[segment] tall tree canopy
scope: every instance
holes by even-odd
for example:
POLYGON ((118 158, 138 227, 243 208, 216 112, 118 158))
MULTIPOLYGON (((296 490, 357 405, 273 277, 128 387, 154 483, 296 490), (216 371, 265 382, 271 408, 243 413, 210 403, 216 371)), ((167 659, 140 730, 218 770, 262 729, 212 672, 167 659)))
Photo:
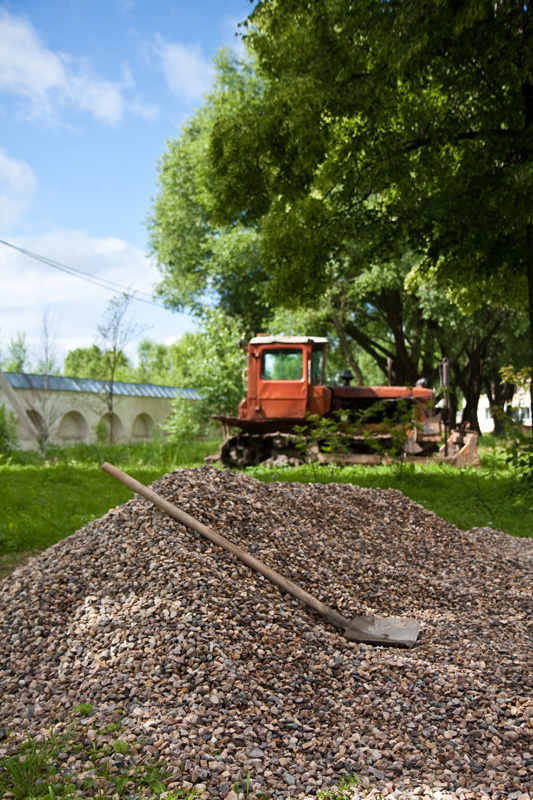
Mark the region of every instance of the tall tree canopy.
POLYGON ((438 357, 449 354, 456 365, 456 382, 474 408, 481 388, 483 366, 495 340, 509 335, 512 308, 526 310, 529 285, 530 327, 533 331, 533 235, 529 216, 531 204, 531 55, 529 7, 507 1, 394 0, 385 4, 376 0, 262 0, 251 15, 246 36, 253 60, 240 61, 224 52, 219 59, 213 92, 177 139, 170 142, 160 166, 160 189, 150 222, 152 243, 165 277, 161 292, 168 303, 191 309, 213 296, 224 310, 245 318, 248 331, 260 329, 274 307, 302 308, 319 305, 356 369, 362 351, 397 383, 412 383, 423 372, 435 378, 438 357))

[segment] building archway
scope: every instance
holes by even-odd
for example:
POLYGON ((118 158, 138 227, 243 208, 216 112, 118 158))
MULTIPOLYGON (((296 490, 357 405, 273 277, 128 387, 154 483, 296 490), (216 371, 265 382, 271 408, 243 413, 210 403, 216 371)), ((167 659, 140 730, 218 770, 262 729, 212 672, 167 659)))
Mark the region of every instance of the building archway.
POLYGON ((107 441, 111 439, 113 443, 119 442, 124 440, 124 427, 122 422, 119 417, 115 414, 112 415, 113 424, 112 427, 113 432, 111 437, 110 435, 111 425, 111 414, 109 413, 102 417, 98 427, 105 426, 105 430, 107 431, 107 441))
POLYGON ((83 441, 87 439, 89 430, 86 420, 80 412, 76 411, 69 411, 62 419, 58 431, 58 438, 66 442, 83 441))
POLYGON ((154 423, 152 418, 148 414, 143 412, 135 418, 132 429, 132 438, 135 440, 148 440, 151 436, 154 423))
POLYGON ((43 418, 40 413, 33 409, 27 409, 26 413, 29 419, 37 431, 41 431, 43 427, 43 418))

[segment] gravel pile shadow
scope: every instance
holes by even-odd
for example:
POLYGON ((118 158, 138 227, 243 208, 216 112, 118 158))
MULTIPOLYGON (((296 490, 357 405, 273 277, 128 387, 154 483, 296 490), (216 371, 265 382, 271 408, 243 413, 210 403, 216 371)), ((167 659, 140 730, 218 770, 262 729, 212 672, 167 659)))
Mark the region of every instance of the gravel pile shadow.
POLYGON ((531 790, 533 770, 532 627, 533 542, 484 529, 463 532, 393 490, 371 490, 345 485, 264 484, 248 476, 206 468, 173 472, 152 485, 155 490, 349 617, 362 613, 415 617, 423 624, 420 639, 412 651, 352 644, 310 611, 225 553, 137 498, 103 516, 3 580, 0 593, 0 691, 3 727, 32 733, 69 722, 75 705, 90 703, 101 716, 124 709, 123 724, 133 738, 142 736, 185 782, 202 785, 206 797, 225 797, 249 771, 251 784, 274 797, 311 796, 339 782, 343 774, 358 775, 363 783, 399 797, 429 787, 463 797, 517 798, 531 790))

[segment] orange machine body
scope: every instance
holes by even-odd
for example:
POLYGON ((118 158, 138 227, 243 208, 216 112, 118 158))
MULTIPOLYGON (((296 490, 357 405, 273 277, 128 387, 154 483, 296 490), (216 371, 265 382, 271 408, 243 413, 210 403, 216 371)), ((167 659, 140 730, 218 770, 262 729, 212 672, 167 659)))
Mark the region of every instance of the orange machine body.
POLYGON ((324 370, 327 340, 315 337, 272 337, 262 336, 253 338, 248 345, 248 388, 246 397, 239 405, 239 419, 253 421, 277 420, 281 421, 304 420, 308 414, 326 415, 331 408, 331 392, 324 384, 324 370))
POLYGON ((403 399, 415 401, 423 418, 430 414, 435 400, 434 392, 424 387, 370 386, 325 386, 324 378, 327 344, 327 339, 320 337, 288 337, 256 336, 248 343, 247 396, 239 404, 238 419, 230 421, 245 430, 274 430, 287 431, 310 415, 327 416, 338 411, 363 409, 380 400, 392 402, 403 399))

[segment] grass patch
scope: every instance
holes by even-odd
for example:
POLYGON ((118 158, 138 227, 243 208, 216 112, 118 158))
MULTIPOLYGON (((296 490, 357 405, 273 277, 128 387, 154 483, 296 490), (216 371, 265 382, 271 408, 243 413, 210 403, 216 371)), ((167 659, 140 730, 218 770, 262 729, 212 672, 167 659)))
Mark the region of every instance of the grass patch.
POLYGON ((173 773, 164 760, 146 750, 142 740, 137 741, 122 727, 120 710, 105 718, 94 711, 93 722, 73 709, 74 718, 71 724, 59 732, 50 731, 34 738, 4 731, 0 747, 0 797, 7 795, 15 800, 41 799, 61 800, 75 796, 102 799, 111 796, 115 798, 156 798, 164 793, 167 800, 191 800, 198 795, 192 785, 176 788, 180 776, 173 773), (172 790, 167 789, 172 783, 172 790))
POLYGON ((204 455, 216 451, 218 440, 196 442, 192 446, 179 448, 161 445, 155 449, 150 445, 114 446, 80 445, 53 452, 44 463, 35 453, 23 453, 0 465, 0 495, 2 499, 2 514, 0 518, 0 579, 31 554, 48 547, 86 525, 89 521, 100 517, 110 509, 131 499, 134 493, 101 471, 100 466, 106 460, 127 471, 142 483, 150 483, 165 473, 184 466, 204 464, 204 455))

